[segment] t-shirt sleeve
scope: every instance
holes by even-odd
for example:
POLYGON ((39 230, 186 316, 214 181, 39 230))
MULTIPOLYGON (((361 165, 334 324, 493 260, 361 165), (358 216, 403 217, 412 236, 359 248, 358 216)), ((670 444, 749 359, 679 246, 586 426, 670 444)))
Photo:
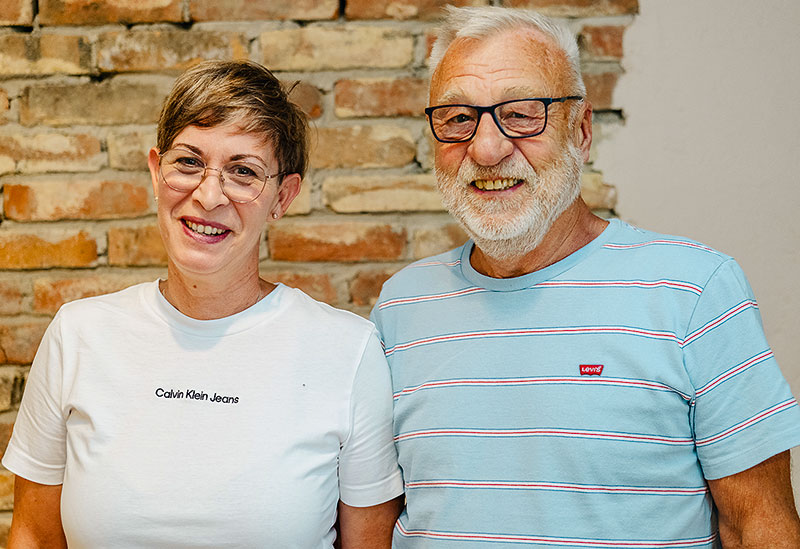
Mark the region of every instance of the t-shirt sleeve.
POLYGON ((372 333, 365 348, 355 375, 351 394, 350 413, 350 433, 340 451, 339 472, 340 498, 345 504, 356 507, 364 507, 380 504, 403 493, 403 484, 392 433, 392 402, 391 383, 387 364, 376 334, 372 333))
POLYGON ((776 454, 800 444, 800 408, 780 370, 765 337, 757 304, 745 276, 734 260, 726 260, 715 272, 706 284, 694 310, 684 342, 685 366, 695 388, 695 398, 692 417, 697 453, 706 478, 715 479, 741 472, 776 454))
POLYGON ((1 463, 13 473, 24 478, 42 484, 53 485, 62 484, 66 457, 66 427, 61 405, 62 397, 62 342, 60 329, 62 317, 57 315, 47 329, 37 352, 26 383, 20 409, 15 422, 11 439, 1 463))

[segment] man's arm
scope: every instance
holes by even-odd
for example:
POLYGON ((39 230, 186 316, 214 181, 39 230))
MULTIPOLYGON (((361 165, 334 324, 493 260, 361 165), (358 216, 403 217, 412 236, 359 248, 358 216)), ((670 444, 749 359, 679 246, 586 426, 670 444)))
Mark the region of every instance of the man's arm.
POLYGON ((14 487, 14 505, 12 521, 8 542, 7 549, 66 548, 67 545, 61 522, 60 505, 62 485, 44 485, 16 476, 14 487))
POLYGON ((714 502, 718 510, 720 537, 724 549, 749 548, 791 549, 800 547, 800 524, 792 493, 790 477, 790 456, 788 450, 744 471, 708 482, 714 502))
POLYGON ((354 507, 347 505, 340 501, 338 511, 340 548, 345 549, 387 549, 391 547, 392 534, 395 523, 403 507, 403 495, 379 505, 367 507, 354 507))

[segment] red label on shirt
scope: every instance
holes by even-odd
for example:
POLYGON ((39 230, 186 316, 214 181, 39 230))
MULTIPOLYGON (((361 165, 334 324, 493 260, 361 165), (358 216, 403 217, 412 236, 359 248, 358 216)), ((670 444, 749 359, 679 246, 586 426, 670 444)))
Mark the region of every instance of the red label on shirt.
POLYGON ((600 364, 580 364, 580 375, 601 375, 603 370, 604 366, 600 364))

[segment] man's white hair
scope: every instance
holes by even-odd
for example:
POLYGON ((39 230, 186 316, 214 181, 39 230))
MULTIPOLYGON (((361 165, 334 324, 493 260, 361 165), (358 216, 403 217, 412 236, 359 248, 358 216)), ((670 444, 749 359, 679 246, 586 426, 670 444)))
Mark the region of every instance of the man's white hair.
POLYGON ((586 89, 581 75, 578 43, 574 34, 568 29, 549 18, 531 10, 496 7, 463 7, 445 6, 445 17, 436 32, 436 40, 432 48, 429 64, 432 75, 435 71, 452 42, 459 38, 484 38, 506 30, 518 28, 529 28, 540 32, 551 39, 567 56, 573 88, 570 93, 586 96, 586 89))

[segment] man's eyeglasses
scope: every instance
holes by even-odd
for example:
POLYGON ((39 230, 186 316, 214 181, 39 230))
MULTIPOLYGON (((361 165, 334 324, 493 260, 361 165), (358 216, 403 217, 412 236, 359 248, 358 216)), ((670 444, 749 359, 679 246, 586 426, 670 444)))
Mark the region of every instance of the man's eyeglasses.
POLYGON ((233 202, 240 203, 247 203, 256 200, 263 191, 268 180, 285 174, 283 172, 267 176, 265 168, 255 163, 238 160, 229 162, 220 169, 206 166, 203 160, 193 153, 183 149, 176 148, 167 151, 159 155, 160 174, 167 186, 179 192, 191 192, 201 184, 209 170, 218 172, 221 189, 224 195, 233 202))
POLYGON ((495 123, 503 135, 509 138, 522 138, 533 137, 544 132, 547 124, 548 106, 553 103, 560 103, 570 100, 583 101, 583 96, 567 96, 555 98, 529 98, 505 101, 489 106, 480 106, 460 104, 445 105, 428 107, 424 111, 428 117, 433 135, 438 141, 446 143, 456 143, 470 141, 476 133, 481 116, 485 113, 490 113, 495 123))

